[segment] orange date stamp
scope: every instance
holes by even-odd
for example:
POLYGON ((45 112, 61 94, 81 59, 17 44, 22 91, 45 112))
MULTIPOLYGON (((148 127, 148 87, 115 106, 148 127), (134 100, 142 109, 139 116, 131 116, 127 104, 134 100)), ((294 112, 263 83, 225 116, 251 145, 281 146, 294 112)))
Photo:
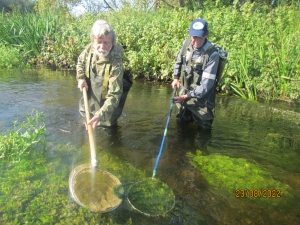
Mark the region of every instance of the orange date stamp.
POLYGON ((280 195, 281 191, 279 190, 270 190, 272 189, 264 190, 260 190, 250 189, 248 190, 236 190, 236 197, 239 198, 245 198, 249 197, 252 198, 262 198, 260 197, 267 198, 279 198, 282 196, 280 195))

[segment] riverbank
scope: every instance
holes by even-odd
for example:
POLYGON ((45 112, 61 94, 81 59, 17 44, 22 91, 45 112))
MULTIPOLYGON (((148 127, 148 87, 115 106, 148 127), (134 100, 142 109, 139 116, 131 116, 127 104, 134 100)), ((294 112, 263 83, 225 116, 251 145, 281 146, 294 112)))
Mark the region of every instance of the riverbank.
POLYGON ((188 38, 187 30, 191 21, 196 18, 202 17, 208 21, 210 32, 209 39, 230 53, 228 67, 218 87, 218 91, 224 94, 235 95, 249 99, 280 100, 299 103, 300 95, 300 37, 300 20, 299 5, 281 6, 274 8, 253 3, 246 3, 242 5, 234 5, 226 7, 208 5, 201 10, 191 11, 184 9, 169 9, 163 8, 145 13, 131 8, 125 8, 117 12, 100 13, 96 16, 85 14, 77 18, 67 15, 59 15, 48 12, 32 15, 2 14, 1 19, 3 20, 0 37, 2 41, 0 47, 0 67, 7 67, 41 65, 45 65, 57 68, 70 69, 75 70, 77 58, 80 53, 89 42, 89 36, 90 28, 95 20, 101 18, 111 23, 117 34, 117 39, 124 48, 124 64, 125 70, 133 79, 140 78, 168 81, 172 79, 173 67, 178 53, 184 40, 188 38), (29 17, 33 21, 40 21, 32 25, 27 23, 29 17), (19 32, 18 39, 13 32, 19 32), (35 30, 40 31, 37 35, 35 30))

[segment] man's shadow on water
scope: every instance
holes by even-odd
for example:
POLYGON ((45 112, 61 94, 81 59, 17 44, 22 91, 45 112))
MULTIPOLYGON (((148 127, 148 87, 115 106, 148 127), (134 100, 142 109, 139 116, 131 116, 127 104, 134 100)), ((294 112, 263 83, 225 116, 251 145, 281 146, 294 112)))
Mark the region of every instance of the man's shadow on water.
POLYGON ((169 149, 170 153, 168 157, 167 169, 167 183, 171 186, 173 190, 176 194, 179 199, 183 199, 188 196, 192 196, 197 192, 207 190, 208 184, 206 180, 202 177, 200 172, 191 164, 191 158, 189 154, 196 154, 197 150, 201 151, 204 154, 208 154, 207 147, 212 137, 212 133, 211 129, 205 129, 197 127, 195 123, 182 123, 176 122, 175 134, 169 142, 171 146, 169 149))
POLYGON ((212 137, 212 130, 210 129, 205 129, 196 125, 195 122, 188 122, 190 123, 182 122, 176 122, 177 136, 174 138, 176 138, 175 143, 181 147, 180 151, 177 152, 179 155, 188 153, 189 152, 196 155, 196 151, 199 150, 204 153, 208 155, 207 147, 212 137))
MULTIPOLYGON (((110 127, 104 127, 100 126, 95 128, 94 130, 94 134, 96 143, 97 146, 104 150, 109 150, 107 149, 113 150, 118 148, 122 146, 121 139, 122 141, 122 129, 116 124, 110 127)), ((112 152, 110 151, 110 153, 114 153, 112 152)))
POLYGON ((116 125, 109 127, 96 127, 94 131, 94 134, 97 152, 100 151, 106 154, 110 155, 115 156, 123 160, 129 160, 133 157, 131 149, 132 149, 132 139, 136 138, 135 134, 134 134, 130 131, 127 130, 127 125, 123 125, 121 126, 117 124, 116 125))

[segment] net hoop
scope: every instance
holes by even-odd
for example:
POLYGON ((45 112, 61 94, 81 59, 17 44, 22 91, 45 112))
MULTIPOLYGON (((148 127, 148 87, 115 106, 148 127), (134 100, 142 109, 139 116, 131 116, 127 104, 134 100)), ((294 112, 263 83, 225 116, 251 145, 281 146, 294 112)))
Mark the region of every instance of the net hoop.
POLYGON ((151 216, 153 217, 160 216, 164 215, 172 210, 175 206, 175 196, 172 190, 170 189, 171 193, 172 191, 173 200, 172 207, 166 211, 162 213, 154 214, 152 214, 146 213, 136 208, 129 199, 129 194, 131 189, 135 186, 140 184, 141 183, 146 182, 150 180, 154 180, 161 183, 166 185, 165 183, 161 181, 154 178, 150 178, 150 179, 143 180, 136 183, 135 183, 129 187, 128 192, 127 190, 126 198, 131 207, 135 210, 147 216, 151 216))
MULTIPOLYGON (((78 166, 70 173, 69 178, 69 189, 71 197, 78 205, 84 208, 88 207, 87 206, 84 205, 77 197, 75 193, 74 186, 74 181, 76 176, 85 170, 91 170, 91 164, 83 164, 78 166)), ((120 197, 120 201, 116 204, 115 205, 104 210, 97 210, 99 211, 93 210, 89 207, 87 208, 92 212, 100 213, 104 213, 109 212, 115 209, 122 203, 122 199, 120 197)), ((101 170, 98 168, 96 168, 97 171, 107 175, 115 181, 118 185, 122 185, 119 179, 110 173, 106 171, 101 170)), ((123 186, 122 188, 123 192, 124 192, 123 186)))

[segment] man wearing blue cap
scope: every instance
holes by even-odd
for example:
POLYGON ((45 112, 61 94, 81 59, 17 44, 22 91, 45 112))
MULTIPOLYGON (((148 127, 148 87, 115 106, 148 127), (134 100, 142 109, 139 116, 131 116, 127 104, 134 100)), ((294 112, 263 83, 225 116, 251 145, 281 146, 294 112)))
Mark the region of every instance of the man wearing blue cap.
POLYGON ((180 122, 190 122, 195 121, 198 126, 206 129, 210 129, 214 118, 215 96, 215 86, 214 88, 219 61, 219 55, 216 48, 212 44, 211 42, 207 40, 209 34, 207 22, 201 18, 193 20, 188 31, 190 38, 185 40, 177 58, 174 68, 174 80, 172 84, 173 89, 176 84, 178 88, 182 87, 179 94, 179 97, 175 97, 175 102, 180 109, 180 111, 177 116, 177 120, 180 122))

